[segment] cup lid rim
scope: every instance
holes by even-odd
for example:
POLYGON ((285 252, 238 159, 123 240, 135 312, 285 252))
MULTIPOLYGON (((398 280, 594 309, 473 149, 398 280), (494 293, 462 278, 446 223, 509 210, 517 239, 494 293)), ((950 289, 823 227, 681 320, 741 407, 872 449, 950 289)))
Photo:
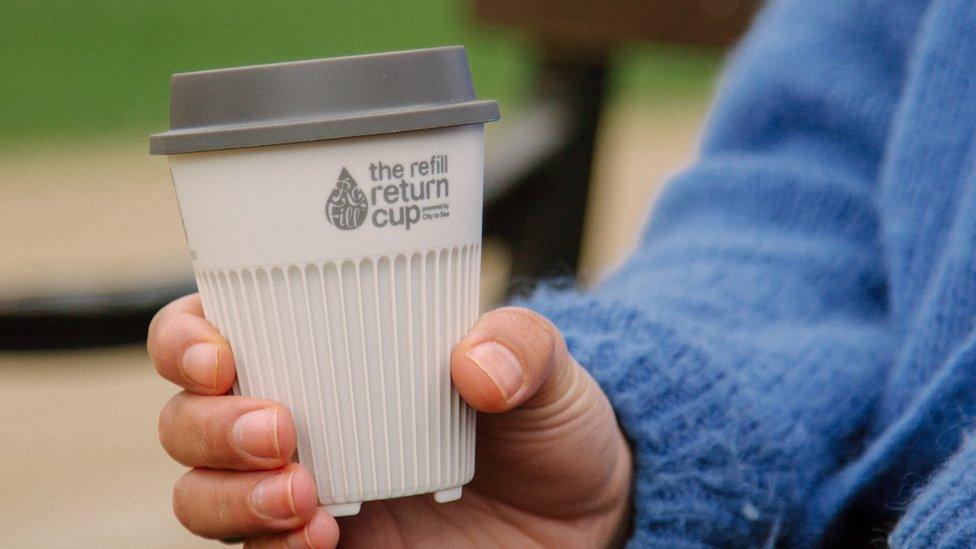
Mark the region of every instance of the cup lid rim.
POLYGON ((476 99, 472 85, 466 53, 462 45, 434 48, 206 70, 173 74, 171 81, 170 129, 150 136, 150 154, 176 154, 305 142, 485 123, 500 119, 497 101, 476 99))
POLYGON ((163 155, 245 148, 387 134, 394 133, 483 123, 498 120, 500 116, 497 101, 483 100, 445 106, 423 107, 397 111, 369 113, 339 117, 308 120, 299 119, 283 120, 258 124, 242 124, 192 128, 181 128, 150 135, 150 154, 163 155))

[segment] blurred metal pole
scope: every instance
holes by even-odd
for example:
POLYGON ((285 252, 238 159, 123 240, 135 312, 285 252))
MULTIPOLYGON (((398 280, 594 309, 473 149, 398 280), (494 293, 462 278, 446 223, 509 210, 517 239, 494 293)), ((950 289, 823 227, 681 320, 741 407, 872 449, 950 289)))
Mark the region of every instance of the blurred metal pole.
POLYGON ((501 238, 509 244, 513 260, 510 284, 514 287, 543 278, 575 274, 579 260, 584 218, 597 133, 607 80, 608 71, 604 60, 568 61, 551 56, 542 63, 538 79, 538 103, 560 113, 559 134, 547 137, 556 147, 541 151, 534 164, 516 181, 509 181, 506 190, 487 203, 484 229, 486 236, 501 238))

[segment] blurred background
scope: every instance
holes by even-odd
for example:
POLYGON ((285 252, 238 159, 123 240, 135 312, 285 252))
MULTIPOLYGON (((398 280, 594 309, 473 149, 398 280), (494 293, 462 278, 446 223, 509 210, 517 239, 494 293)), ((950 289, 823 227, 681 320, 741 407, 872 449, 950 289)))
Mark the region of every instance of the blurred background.
POLYGON ((0 0, 0 442, 0 539, 17 547, 190 547, 209 543, 185 534, 170 512, 171 485, 183 470, 167 458, 156 441, 156 414, 176 389, 156 377, 140 341, 150 314, 169 298, 192 290, 189 260, 165 158, 148 156, 147 134, 167 128, 169 74, 182 71, 454 44, 466 45, 478 96, 499 100, 504 122, 489 126, 486 184, 486 234, 482 303, 485 308, 541 278, 575 276, 583 284, 594 284, 629 251, 663 180, 689 160, 724 56, 747 23, 756 5, 746 0, 493 1, 434 0, 355 2, 86 1, 0 0), (517 202, 520 215, 537 221, 515 229, 504 214, 517 202))

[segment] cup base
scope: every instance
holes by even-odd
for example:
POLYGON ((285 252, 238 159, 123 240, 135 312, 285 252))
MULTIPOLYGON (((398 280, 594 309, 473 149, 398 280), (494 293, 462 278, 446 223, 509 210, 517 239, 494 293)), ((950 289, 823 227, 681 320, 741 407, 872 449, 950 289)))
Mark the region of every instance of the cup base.
POLYGON ((357 515, 360 512, 362 503, 360 502, 356 502, 354 503, 349 503, 326 505, 324 506, 327 512, 334 517, 340 517, 357 515))
POLYGON ((460 499, 462 495, 462 489, 461 485, 456 487, 434 492, 434 500, 439 503, 446 503, 455 501, 460 499))
MULTIPOLYGON (((357 515, 361 511, 362 502, 351 502, 353 503, 332 504, 323 506, 327 512, 334 517, 341 517, 357 515)), ((462 486, 455 487, 437 491, 433 493, 434 500, 438 503, 447 503, 459 500, 462 495, 462 486)))

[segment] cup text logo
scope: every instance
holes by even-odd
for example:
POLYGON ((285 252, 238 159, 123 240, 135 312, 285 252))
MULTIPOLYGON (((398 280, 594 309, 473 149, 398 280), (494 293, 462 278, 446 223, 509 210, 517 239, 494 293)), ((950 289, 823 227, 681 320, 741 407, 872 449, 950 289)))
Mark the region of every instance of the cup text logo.
POLYGON ((347 169, 343 167, 336 183, 336 187, 329 196, 325 207, 327 220, 340 230, 350 230, 358 228, 366 220, 368 208, 368 201, 366 196, 349 173, 347 169))
POLYGON ((444 154, 434 154, 427 157, 406 163, 379 161, 371 162, 363 173, 368 171, 368 190, 362 191, 346 167, 342 168, 334 189, 327 200, 326 207, 327 220, 340 230, 357 229, 368 220, 376 229, 397 228, 408 231, 419 224, 450 218, 450 182, 448 176, 448 156, 444 154))

